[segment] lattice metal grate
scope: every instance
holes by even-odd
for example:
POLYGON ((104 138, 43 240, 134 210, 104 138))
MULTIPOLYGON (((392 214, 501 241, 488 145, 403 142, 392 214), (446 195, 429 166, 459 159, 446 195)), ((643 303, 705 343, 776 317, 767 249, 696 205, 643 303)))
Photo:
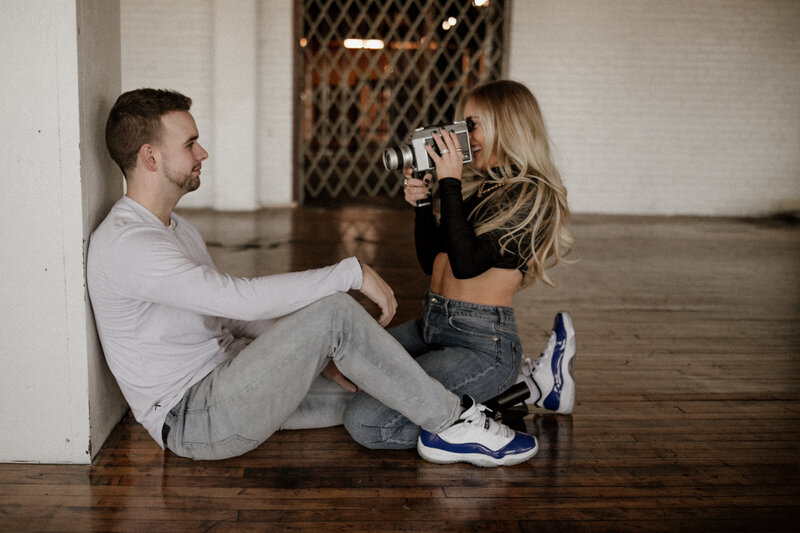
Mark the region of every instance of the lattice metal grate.
POLYGON ((502 67, 505 0, 490 0, 485 7, 474 7, 471 0, 300 0, 302 4, 302 24, 299 42, 300 108, 297 149, 301 196, 300 201, 322 198, 397 196, 402 186, 400 173, 386 171, 380 161, 384 147, 405 141, 412 130, 419 126, 452 121, 461 90, 483 80, 501 77, 502 67), (345 39, 363 39, 367 48, 345 48, 345 39), (456 23, 446 30, 443 25, 451 16, 456 23))

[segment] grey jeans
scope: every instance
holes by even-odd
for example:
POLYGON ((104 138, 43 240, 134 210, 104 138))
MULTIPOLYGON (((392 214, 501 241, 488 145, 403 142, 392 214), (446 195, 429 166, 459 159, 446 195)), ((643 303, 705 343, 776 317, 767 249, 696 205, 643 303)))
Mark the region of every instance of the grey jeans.
POLYGON ((240 455, 257 447, 280 429, 327 426, 341 423, 344 405, 353 396, 332 383, 323 382, 319 375, 331 359, 343 374, 367 393, 429 431, 438 433, 456 421, 460 411, 460 399, 427 374, 391 335, 386 332, 358 303, 346 294, 338 293, 322 299, 281 319, 234 358, 220 365, 202 380, 189 389, 178 406, 169 413, 166 424, 170 427, 166 446, 178 455, 195 459, 221 459, 240 455))

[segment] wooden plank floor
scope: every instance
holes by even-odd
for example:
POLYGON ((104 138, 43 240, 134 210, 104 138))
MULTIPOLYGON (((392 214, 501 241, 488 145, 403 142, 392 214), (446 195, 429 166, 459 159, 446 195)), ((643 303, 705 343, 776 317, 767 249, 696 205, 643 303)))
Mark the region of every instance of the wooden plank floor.
MULTIPOLYGON (((129 416, 120 423, 92 466, 0 464, 0 531, 503 531, 799 531, 800 523, 800 225, 793 221, 577 216, 571 225, 577 240, 574 263, 553 270, 559 288, 538 287, 518 295, 515 302, 526 352, 535 356, 546 341, 553 315, 560 309, 571 310, 578 334, 577 405, 571 417, 532 411, 521 423, 540 438, 540 452, 534 460, 516 467, 492 469, 427 464, 412 451, 368 451, 353 443, 342 428, 281 433, 242 458, 201 464, 163 453, 129 416)), ((272 210, 254 214, 186 213, 206 237, 219 268, 238 274, 249 275, 320 266, 353 253, 375 266, 394 287, 401 305, 397 321, 415 317, 426 281, 416 266, 411 241, 412 213, 361 207, 336 210, 272 210)))

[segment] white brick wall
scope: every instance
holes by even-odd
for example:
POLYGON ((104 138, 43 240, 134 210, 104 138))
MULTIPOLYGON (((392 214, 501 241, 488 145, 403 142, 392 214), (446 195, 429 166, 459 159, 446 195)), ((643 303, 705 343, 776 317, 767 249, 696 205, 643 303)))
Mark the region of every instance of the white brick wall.
MULTIPOLYGON (((574 212, 727 215, 756 215, 800 209, 800 4, 792 0, 513 0, 510 14, 509 77, 525 82, 539 98, 553 137, 574 212)), ((195 99, 193 110, 201 132, 201 141, 214 157, 213 120, 213 0, 121 0, 123 90, 146 85, 177 88, 195 99)), ((258 0, 258 57, 257 190, 241 193, 258 196, 261 205, 286 204, 291 197, 292 81, 292 0, 258 0)), ((181 201, 183 206, 214 206, 214 187, 204 187, 181 201)), ((209 164, 203 182, 216 180, 209 164)))
POLYGON ((575 212, 728 215, 754 215, 800 209, 800 2, 789 0, 707 0, 697 1, 657 0, 515 0, 511 17, 509 76, 526 83, 538 97, 557 148, 572 207, 575 212))
MULTIPOLYGON (((212 0, 173 0, 166 2, 155 0, 121 0, 122 91, 145 87, 173 89, 193 98, 192 113, 197 123, 200 134, 200 143, 213 155, 215 151, 213 116, 213 66, 212 57, 213 37, 212 0)), ((214 180, 213 165, 209 164, 203 168, 203 186, 195 192, 184 197, 179 204, 184 207, 204 207, 213 205, 214 188, 207 185, 214 180)))
MULTIPOLYGON (((242 9, 253 9, 252 16, 257 17, 257 37, 253 43, 235 43, 242 37, 214 25, 215 0, 121 0, 123 91, 145 86, 177 89, 193 99, 192 113, 197 121, 201 143, 211 154, 203 169, 203 187, 181 199, 180 207, 214 207, 226 209, 250 209, 256 197, 260 206, 287 205, 292 202, 292 180, 293 80, 292 65, 293 13, 291 0, 258 0, 255 10, 243 2, 242 9), (226 82, 227 71, 236 72, 236 65, 215 65, 214 42, 226 43, 244 47, 240 56, 244 61, 255 55, 259 69, 255 76, 257 85, 255 107, 257 111, 255 131, 243 134, 256 138, 255 154, 231 154, 229 145, 224 155, 217 150, 225 141, 245 144, 234 141, 244 133, 235 130, 219 140, 214 115, 226 111, 214 108, 216 103, 236 97, 223 87, 215 87, 215 74, 226 82), (225 158, 256 157, 255 187, 240 187, 249 180, 236 175, 237 168, 230 165, 218 169, 213 161, 225 158)), ((224 3, 218 1, 216 8, 225 9, 224 3)))

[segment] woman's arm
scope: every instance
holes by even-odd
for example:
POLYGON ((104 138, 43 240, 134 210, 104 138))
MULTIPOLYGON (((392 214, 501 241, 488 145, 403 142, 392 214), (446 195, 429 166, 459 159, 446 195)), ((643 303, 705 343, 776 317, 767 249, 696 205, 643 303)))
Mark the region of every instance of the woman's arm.
POLYGON ((431 205, 421 207, 415 207, 415 244, 418 261, 423 270, 426 274, 431 275, 435 258, 441 250, 440 245, 439 229, 434 216, 431 205))
POLYGON ((465 209, 461 191, 461 181, 453 178, 444 178, 439 181, 439 189, 441 200, 441 229, 444 233, 450 263, 454 276, 458 279, 465 279, 474 277, 479 275, 496 265, 500 256, 499 245, 494 238, 476 237, 474 229, 468 220, 468 214, 465 209))

